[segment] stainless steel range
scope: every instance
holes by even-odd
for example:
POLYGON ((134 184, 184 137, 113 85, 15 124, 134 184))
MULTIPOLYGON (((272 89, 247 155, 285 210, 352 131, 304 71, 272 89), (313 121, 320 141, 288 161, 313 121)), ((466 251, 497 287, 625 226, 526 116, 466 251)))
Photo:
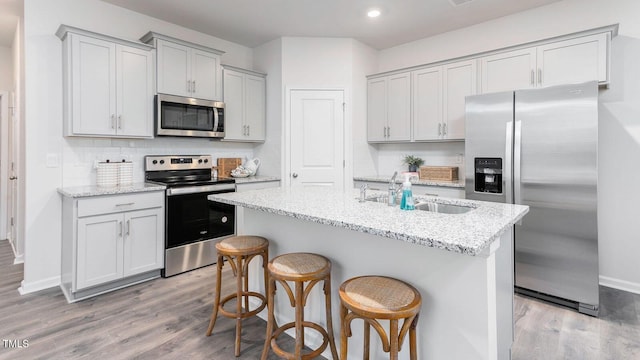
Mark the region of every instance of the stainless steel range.
POLYGON ((216 262, 215 243, 223 238, 235 235, 235 206, 209 201, 207 195, 235 191, 235 180, 227 178, 212 178, 211 173, 212 157, 208 155, 196 155, 182 156, 167 155, 163 156, 145 156, 145 181, 167 186, 165 204, 165 268, 162 272, 162 277, 167 277, 212 264, 216 262))

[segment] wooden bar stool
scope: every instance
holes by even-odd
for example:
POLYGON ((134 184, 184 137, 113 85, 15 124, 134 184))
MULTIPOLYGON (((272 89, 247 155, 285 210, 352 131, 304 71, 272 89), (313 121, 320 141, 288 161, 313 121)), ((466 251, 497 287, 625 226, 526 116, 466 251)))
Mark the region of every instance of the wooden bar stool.
POLYGON ((341 359, 347 359, 347 338, 351 336, 351 322, 358 317, 364 321, 364 340, 363 359, 369 359, 370 339, 370 328, 372 325, 382 340, 383 351, 390 353, 390 360, 397 360, 405 336, 409 331, 410 359, 417 360, 416 337, 416 330, 421 304, 421 295, 414 287, 402 281, 393 278, 381 276, 362 276, 347 280, 341 286, 339 290, 341 305, 340 309, 341 329, 341 359), (390 333, 389 337, 378 320, 389 320, 390 333), (397 321, 404 319, 401 328, 397 321))
POLYGON ((281 358, 298 360, 315 358, 321 354, 329 344, 333 359, 338 359, 337 351, 334 338, 331 313, 331 262, 323 256, 310 253, 290 253, 276 257, 269 262, 268 267, 269 283, 267 292, 268 304, 268 317, 266 338, 262 355, 262 360, 266 360, 270 348, 281 358), (320 281, 324 282, 325 305, 327 329, 316 323, 304 320, 304 308, 309 294, 314 286, 320 281), (295 321, 278 327, 275 321, 274 310, 275 284, 277 280, 285 290, 289 298, 291 306, 295 308, 295 321), (304 342, 304 328, 312 328, 322 335, 323 343, 316 349, 303 354, 304 342), (293 353, 285 352, 277 345, 276 338, 289 328, 295 328, 295 349, 293 353), (293 282, 295 286, 293 292, 288 282, 293 282))
POLYGON ((267 303, 266 297, 262 294, 248 291, 248 265, 255 256, 261 256, 263 264, 263 273, 265 284, 267 284, 267 275, 265 267, 268 261, 268 249, 269 243, 267 239, 257 236, 236 236, 221 240, 216 244, 217 258, 216 290, 211 318, 206 335, 210 336, 212 332, 217 318, 218 312, 222 315, 227 317, 236 319, 235 354, 237 358, 240 354, 240 348, 242 324, 241 323, 242 319, 255 315, 264 309, 267 303), (220 299, 222 271, 225 256, 231 267, 237 283, 236 288, 236 292, 220 299), (236 308, 233 313, 224 309, 225 303, 234 298, 236 299, 236 308), (249 297, 258 298, 261 302, 259 306, 253 310, 249 310, 249 297))

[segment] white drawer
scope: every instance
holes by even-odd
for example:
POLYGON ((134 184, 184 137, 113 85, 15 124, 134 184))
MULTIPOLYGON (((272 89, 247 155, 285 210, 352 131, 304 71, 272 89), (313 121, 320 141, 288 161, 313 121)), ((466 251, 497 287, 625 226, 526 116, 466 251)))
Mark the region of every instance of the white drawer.
POLYGON ((164 191, 149 192, 133 194, 118 195, 100 196, 82 199, 78 199, 78 217, 90 216, 143 209, 160 207, 164 206, 165 196, 164 191))

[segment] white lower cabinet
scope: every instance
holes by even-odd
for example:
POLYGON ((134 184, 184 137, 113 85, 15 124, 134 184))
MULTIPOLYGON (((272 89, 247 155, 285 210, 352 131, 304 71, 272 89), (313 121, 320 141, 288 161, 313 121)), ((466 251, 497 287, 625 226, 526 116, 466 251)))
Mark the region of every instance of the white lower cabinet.
POLYGON ((159 276, 164 263, 164 191, 80 198, 63 197, 63 224, 62 287, 69 302, 80 300, 94 295, 159 276))

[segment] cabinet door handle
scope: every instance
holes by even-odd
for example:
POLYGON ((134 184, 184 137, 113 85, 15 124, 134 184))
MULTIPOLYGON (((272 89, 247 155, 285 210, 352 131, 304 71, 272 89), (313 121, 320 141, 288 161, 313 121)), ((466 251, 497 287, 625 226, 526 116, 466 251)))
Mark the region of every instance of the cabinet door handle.
POLYGON ((439 123, 438 126, 438 136, 441 136, 442 134, 442 123, 439 123))
POLYGON ((196 82, 194 79, 192 82, 192 92, 195 93, 196 91, 196 82))
POLYGON ((445 122, 443 125, 443 131, 442 135, 445 136, 446 136, 447 132, 447 125, 445 122))
POLYGON ((118 129, 122 129, 122 116, 120 115, 118 115, 117 121, 117 125, 118 129))
POLYGON ((250 125, 247 125, 247 136, 250 136, 250 125))
POLYGON ((542 84, 542 73, 541 68, 538 68, 538 84, 542 84))
POLYGON ((530 82, 530 84, 533 86, 535 83, 535 74, 533 68, 531 71, 530 82))
POLYGON ((130 235, 130 231, 131 225, 130 220, 131 219, 127 220, 126 229, 126 235, 128 236, 130 235))
POLYGON ((387 137, 390 137, 390 127, 387 127, 387 137))
POLYGON ((424 193, 424 195, 428 196, 432 196, 436 197, 440 195, 432 193, 424 193))
POLYGON ((123 222, 121 221, 119 221, 119 236, 122 237, 123 233, 123 222))
POLYGON ((115 129, 115 115, 113 114, 111 114, 111 125, 112 129, 115 129))

